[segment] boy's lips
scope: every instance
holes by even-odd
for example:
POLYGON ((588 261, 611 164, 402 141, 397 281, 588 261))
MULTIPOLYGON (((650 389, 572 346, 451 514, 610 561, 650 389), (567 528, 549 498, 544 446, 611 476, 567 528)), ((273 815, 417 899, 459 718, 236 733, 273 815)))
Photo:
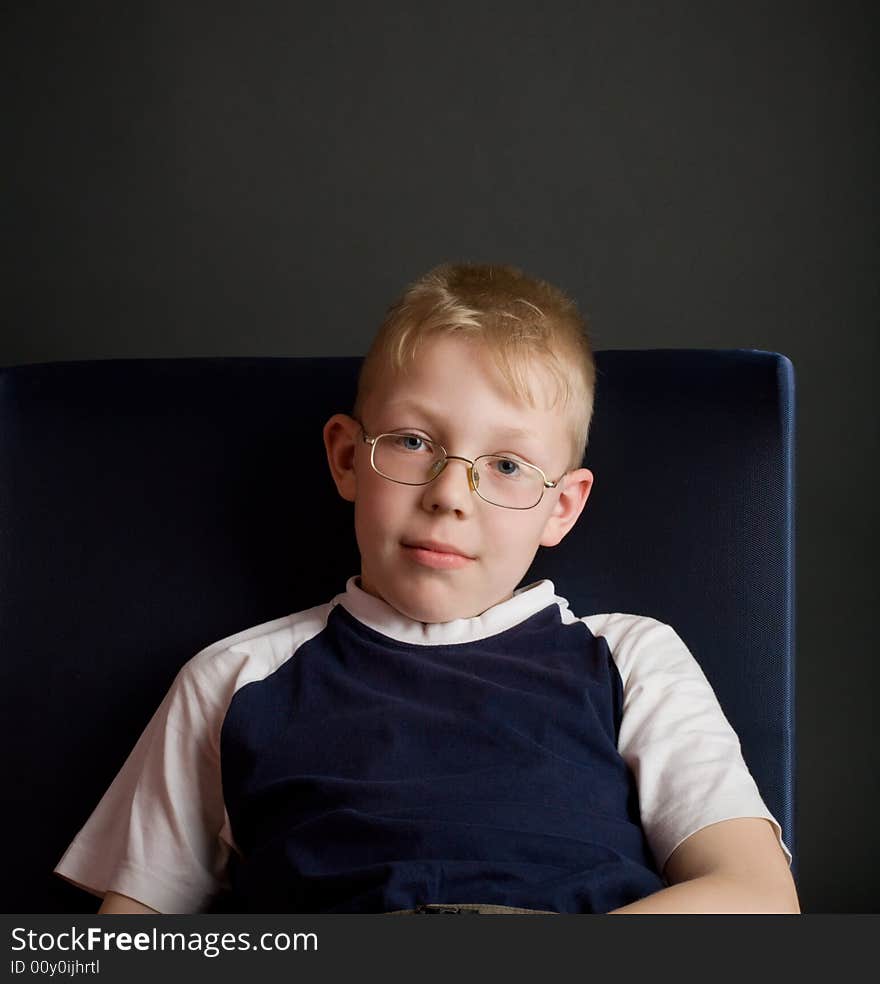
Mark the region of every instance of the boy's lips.
POLYGON ((419 540, 402 543, 405 547, 422 549, 439 553, 457 555, 467 559, 474 559, 473 557, 457 547, 453 545, 438 541, 430 540, 419 540))
POLYGON ((407 555, 416 563, 423 567, 441 570, 455 570, 469 565, 475 558, 465 554, 453 545, 429 540, 424 540, 411 543, 402 543, 407 555))

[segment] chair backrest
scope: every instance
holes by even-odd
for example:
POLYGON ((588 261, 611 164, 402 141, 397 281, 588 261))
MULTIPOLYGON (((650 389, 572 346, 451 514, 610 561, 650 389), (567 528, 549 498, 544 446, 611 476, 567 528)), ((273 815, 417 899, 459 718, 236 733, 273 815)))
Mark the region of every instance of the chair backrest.
MULTIPOLYGON (((338 497, 327 468, 320 431, 331 413, 351 411, 360 358, 217 358, 53 363, 0 369, 0 624, 6 817, 11 828, 2 906, 5 912, 94 911, 98 902, 50 872, 117 772, 181 665, 204 646, 246 628, 329 600, 359 568, 350 504, 338 497)), ((597 478, 586 510, 570 535, 555 549, 540 549, 525 582, 549 576, 578 616, 613 611, 650 615, 675 627, 703 667, 742 743, 746 760, 790 847, 794 847, 793 368, 784 356, 757 350, 600 351, 596 410, 586 462, 597 478)))

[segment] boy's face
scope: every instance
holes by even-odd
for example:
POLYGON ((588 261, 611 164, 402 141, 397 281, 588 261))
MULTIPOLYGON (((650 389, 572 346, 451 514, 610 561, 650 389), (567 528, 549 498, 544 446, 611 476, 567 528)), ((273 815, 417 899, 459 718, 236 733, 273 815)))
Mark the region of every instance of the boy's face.
MULTIPOLYGON (((510 597, 530 566, 539 545, 555 546, 575 523, 586 501, 594 477, 586 468, 569 472, 555 489, 546 489, 540 502, 532 509, 508 509, 488 503, 470 490, 465 462, 451 459, 437 478, 423 487, 398 484, 378 474, 370 465, 370 450, 355 419, 338 413, 325 424, 324 435, 331 470, 341 495, 355 504, 355 530, 361 556, 360 587, 411 618, 426 623, 473 617, 510 597), (451 567, 443 566, 443 558, 413 548, 413 542, 435 541, 455 547, 470 558, 451 567)), ((558 479, 568 464, 570 449, 566 421, 559 408, 544 409, 546 376, 532 369, 529 380, 538 399, 534 409, 512 396, 486 348, 474 341, 442 335, 422 342, 413 368, 380 383, 366 401, 361 417, 368 436, 404 429, 445 446, 447 453, 473 459, 482 454, 507 454, 541 467, 550 482, 558 479), (512 437, 501 432, 516 428, 529 432, 529 437, 512 437)))

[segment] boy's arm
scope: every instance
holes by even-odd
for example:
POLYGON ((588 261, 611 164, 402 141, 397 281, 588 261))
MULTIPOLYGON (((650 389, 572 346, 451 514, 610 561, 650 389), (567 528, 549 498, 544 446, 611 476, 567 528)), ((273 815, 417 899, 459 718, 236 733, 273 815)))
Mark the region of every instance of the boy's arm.
POLYGON ((222 885, 230 847, 222 835, 225 819, 217 737, 223 716, 211 678, 205 684, 205 668, 194 659, 183 667, 100 802, 53 871, 62 878, 104 899, 98 913, 197 913, 222 885))
POLYGON ((108 913, 123 914, 158 914, 158 911, 127 896, 111 891, 107 891, 102 904, 99 909, 98 914, 108 913))
POLYGON ((680 844, 669 858, 663 872, 670 887, 615 910, 611 914, 666 913, 799 913, 800 909, 794 882, 785 856, 780 848, 775 832, 769 821, 761 818, 738 818, 714 823, 696 832, 680 844))

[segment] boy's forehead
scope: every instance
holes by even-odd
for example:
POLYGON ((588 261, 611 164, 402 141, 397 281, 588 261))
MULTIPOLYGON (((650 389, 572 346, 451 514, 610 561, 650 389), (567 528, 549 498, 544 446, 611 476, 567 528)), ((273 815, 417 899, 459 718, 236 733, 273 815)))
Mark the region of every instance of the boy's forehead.
POLYGON ((388 374, 369 396, 365 406, 370 416, 380 415, 382 427, 420 426, 437 433, 477 424, 486 437, 520 439, 544 446, 560 439, 564 431, 567 418, 560 403, 545 406, 543 391, 533 391, 536 401, 535 407, 511 392, 503 392, 504 400, 478 399, 464 401, 441 391, 428 393, 405 373, 388 374))
POLYGON ((371 426, 392 429, 417 425, 428 430, 431 435, 468 433, 490 439, 506 436, 528 441, 546 448, 567 445, 569 415, 551 373, 541 359, 533 356, 517 367, 519 377, 526 379, 534 405, 517 392, 502 372, 496 357, 482 340, 439 334, 422 340, 412 362, 405 369, 395 369, 387 365, 376 374, 362 408, 371 426))
MULTIPOLYGON (((374 386, 375 394, 382 403, 409 398, 415 393, 420 395, 427 391, 445 391, 452 380, 457 383, 464 378, 469 387, 477 387, 481 393, 488 392, 493 394, 502 402, 509 402, 514 410, 533 410, 526 401, 515 394, 486 344, 480 340, 439 335, 422 340, 412 365, 404 369, 397 369, 387 366, 377 373, 374 386)), ((554 389, 549 371, 537 358, 531 357, 518 367, 518 377, 526 379, 538 407, 548 402, 548 395, 554 389)))
MULTIPOLYGON (((467 406, 462 406, 451 401, 438 403, 424 399, 414 399, 402 398, 390 400, 380 405, 382 412, 389 414, 419 417, 434 421, 439 425, 473 417, 467 406)), ((542 425, 545 421, 545 415, 541 414, 523 402, 522 407, 522 418, 518 417, 514 422, 508 413, 487 411, 482 413, 480 419, 487 429, 499 434, 507 434, 511 436, 541 436, 542 425)))

